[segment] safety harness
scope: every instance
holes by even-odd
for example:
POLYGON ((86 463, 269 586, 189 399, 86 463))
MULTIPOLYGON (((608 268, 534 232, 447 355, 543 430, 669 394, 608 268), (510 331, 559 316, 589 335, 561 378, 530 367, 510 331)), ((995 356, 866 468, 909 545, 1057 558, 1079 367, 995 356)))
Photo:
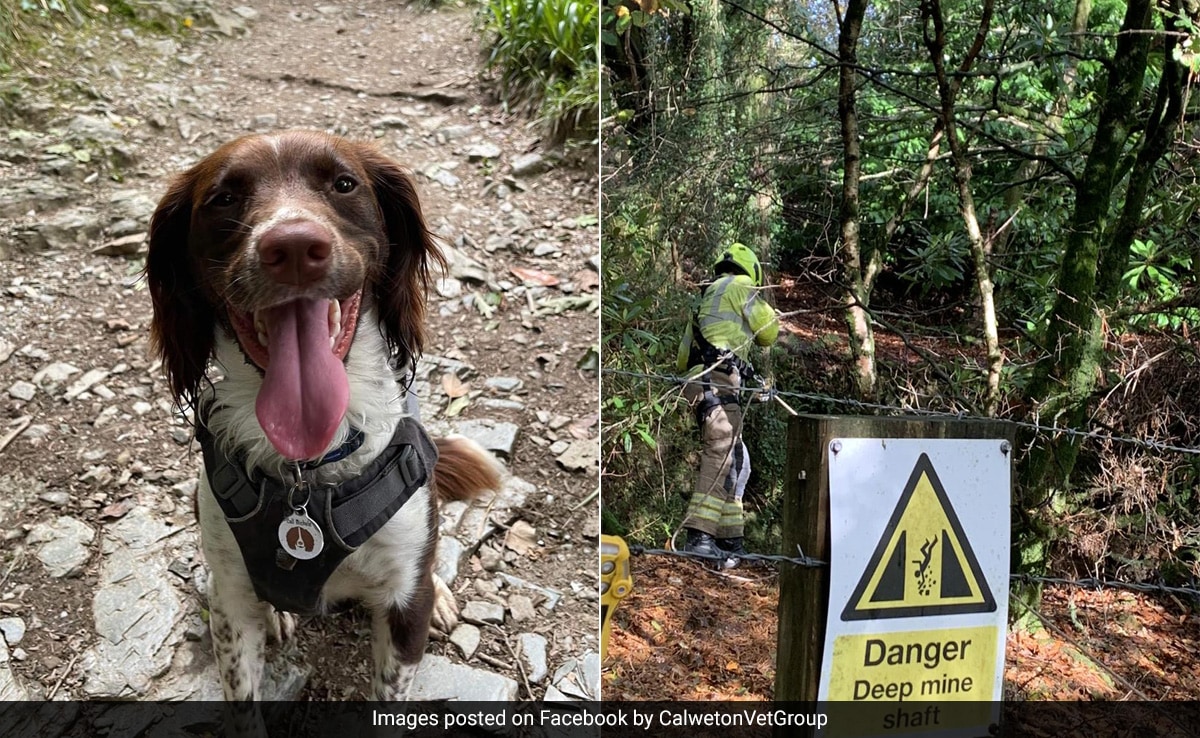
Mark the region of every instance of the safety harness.
MULTIPOLYGON (((688 362, 689 366, 713 367, 711 371, 740 377, 740 384, 758 377, 754 367, 731 350, 714 346, 704 335, 702 327, 725 321, 743 323, 741 315, 727 311, 720 311, 720 305, 724 292, 733 279, 732 274, 710 284, 701 291, 701 300, 711 300, 711 307, 702 320, 698 309, 693 314, 688 362)), ((705 389, 695 406, 696 421, 701 425, 714 409, 723 405, 740 404, 740 393, 735 392, 721 396, 716 393, 712 382, 701 379, 705 389)))
MULTIPOLYGON (((199 411, 196 434, 201 446, 208 483, 238 543, 257 596, 280 610, 300 614, 316 614, 323 585, 344 559, 387 523, 415 492, 430 482, 437 459, 437 449, 415 418, 401 418, 389 446, 355 478, 338 484, 318 484, 303 478, 286 483, 255 471, 247 473, 243 455, 229 456, 219 450, 207 425, 211 405, 204 405, 199 411)), ((344 444, 316 464, 340 459, 352 452, 344 444)))

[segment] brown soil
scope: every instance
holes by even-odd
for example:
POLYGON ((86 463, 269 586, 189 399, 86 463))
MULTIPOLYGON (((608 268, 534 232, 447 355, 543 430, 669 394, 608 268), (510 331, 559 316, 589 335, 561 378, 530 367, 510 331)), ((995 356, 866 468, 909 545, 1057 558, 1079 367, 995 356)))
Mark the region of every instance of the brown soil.
MULTIPOLYGON (((708 571, 695 563, 643 555, 632 559, 633 592, 616 611, 603 680, 605 699, 631 700, 771 700, 774 693, 778 584, 770 569, 751 569, 740 572, 741 579, 708 571)), ((1006 646, 1005 699, 1009 700, 1200 700, 1200 611, 1177 600, 1119 591, 1052 586, 1046 589, 1041 610, 1049 624, 1037 633, 1010 631, 1006 646)))

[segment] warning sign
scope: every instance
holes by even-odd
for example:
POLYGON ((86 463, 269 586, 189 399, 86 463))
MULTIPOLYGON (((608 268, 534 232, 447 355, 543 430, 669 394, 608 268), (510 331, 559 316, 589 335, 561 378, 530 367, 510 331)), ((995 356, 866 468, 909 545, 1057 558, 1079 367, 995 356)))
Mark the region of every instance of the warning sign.
POLYGON ((996 604, 968 538, 928 456, 921 453, 870 561, 841 615, 843 621, 995 611, 996 604))
POLYGON ((1000 439, 835 438, 828 445, 830 540, 829 606, 817 699, 830 705, 829 722, 823 738, 883 738, 898 737, 977 738, 988 735, 998 723, 1002 697, 1011 529, 1011 446, 1000 439))

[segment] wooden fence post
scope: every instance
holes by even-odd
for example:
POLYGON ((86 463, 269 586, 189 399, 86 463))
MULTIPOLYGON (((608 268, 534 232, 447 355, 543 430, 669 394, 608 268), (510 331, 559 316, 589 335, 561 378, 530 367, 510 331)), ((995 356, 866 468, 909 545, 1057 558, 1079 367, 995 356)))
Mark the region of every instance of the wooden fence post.
MULTIPOLYGON (((823 416, 801 415, 790 418, 787 437, 787 473, 783 503, 782 555, 795 556, 801 551, 806 555, 825 562, 830 561, 828 445, 835 438, 1007 439, 1013 443, 1014 427, 1002 421, 858 416, 823 416)), ((784 564, 780 575, 775 700, 816 702, 818 696, 829 599, 829 567, 811 568, 784 564)))

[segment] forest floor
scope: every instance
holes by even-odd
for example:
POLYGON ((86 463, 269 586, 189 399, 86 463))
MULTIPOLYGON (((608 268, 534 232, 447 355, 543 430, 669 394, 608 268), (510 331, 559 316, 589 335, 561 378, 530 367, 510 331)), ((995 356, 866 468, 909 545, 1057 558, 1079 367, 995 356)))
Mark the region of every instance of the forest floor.
MULTIPOLYGON (((774 697, 778 580, 773 569, 754 568, 721 575, 692 562, 636 556, 631 561, 633 591, 616 610, 603 682, 605 700, 674 700, 697 701, 766 700, 774 697)), ((1040 610, 1047 626, 1036 632, 1010 631, 1006 642, 1005 700, 1200 700, 1200 611, 1178 600, 1128 592, 1048 586, 1040 610)))

